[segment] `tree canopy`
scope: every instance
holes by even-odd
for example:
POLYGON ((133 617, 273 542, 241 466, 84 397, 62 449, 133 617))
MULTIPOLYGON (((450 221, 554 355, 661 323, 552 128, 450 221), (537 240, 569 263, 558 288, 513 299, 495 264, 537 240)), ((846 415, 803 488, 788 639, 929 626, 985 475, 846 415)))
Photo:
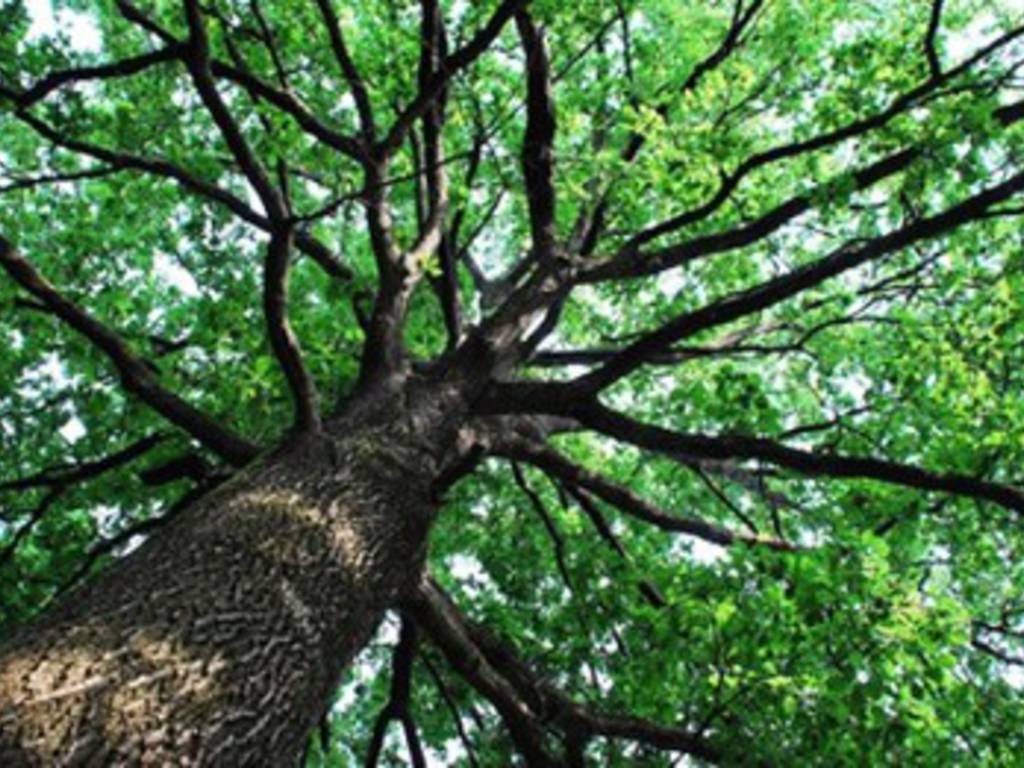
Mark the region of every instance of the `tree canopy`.
POLYGON ((389 620, 349 673, 320 735, 311 738, 308 765, 344 766, 379 748, 382 761, 503 765, 532 743, 557 744, 574 760, 617 765, 738 764, 1014 765, 1024 748, 1024 533, 1024 262, 1020 218, 1024 213, 1024 11, 1012 0, 576 0, 386 0, 118 0, 45 4, 0 0, 0 632, 6 633, 136 543, 295 425, 312 426, 354 391, 403 366, 424 377, 486 359, 494 374, 474 407, 497 427, 451 475, 430 541, 428 605, 389 620))

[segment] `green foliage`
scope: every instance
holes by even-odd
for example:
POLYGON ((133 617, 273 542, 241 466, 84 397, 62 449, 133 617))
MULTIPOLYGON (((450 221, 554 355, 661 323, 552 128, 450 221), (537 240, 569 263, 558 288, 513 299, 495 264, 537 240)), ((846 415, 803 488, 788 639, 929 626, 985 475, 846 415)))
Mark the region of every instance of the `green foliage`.
MULTIPOLYGON (((971 645, 978 638, 1020 657, 1024 591, 1021 522, 999 508, 866 482, 797 478, 781 472, 703 473, 590 436, 560 438, 563 452, 671 511, 740 529, 749 524, 804 546, 797 554, 740 546, 726 550, 659 531, 602 506, 629 557, 620 557, 596 534, 589 518, 538 472, 525 472, 565 543, 561 554, 505 463, 493 462, 452 490, 432 541, 431 568, 471 615, 507 637, 567 693, 607 710, 702 727, 735 765, 1019 765, 1024 744, 1020 667, 971 645), (981 625, 1016 627, 1017 637, 979 634, 981 625), (668 606, 646 602, 640 584, 654 585, 668 606)), ((876 456, 1020 485, 1024 451, 1024 266, 1018 217, 994 217, 857 271, 745 322, 696 338, 694 357, 673 368, 651 366, 618 384, 607 400, 642 419, 685 431, 765 435, 817 450, 876 456), (732 333, 748 348, 728 355, 713 352, 732 333)), ((592 259, 611 256, 630 234, 706 202, 746 158, 782 144, 804 141, 877 113, 929 77, 922 42, 931 4, 912 0, 769 2, 740 48, 683 94, 678 91, 729 29, 733 4, 674 0, 537 0, 533 13, 547 25, 556 74, 558 227, 563 236, 608 188, 607 232, 592 259), (633 163, 620 152, 635 133, 647 143, 633 163)), ((126 338, 177 392, 256 442, 270 444, 290 418, 289 394, 265 337, 260 301, 261 237, 222 208, 164 179, 125 170, 76 182, 32 186, 0 193, 0 227, 47 279, 126 338)), ((563 349, 603 348, 822 255, 834 246, 943 209, 1021 162, 1022 130, 997 127, 993 112, 1019 89, 1019 46, 865 135, 765 166, 741 182, 727 203, 683 231, 688 238, 732 228, 799 194, 813 201, 807 216, 753 245, 653 277, 584 287, 568 302, 554 342, 563 349), (858 190, 854 171, 910 144, 922 150, 914 164, 868 191, 858 190)), ((95 460, 167 425, 122 392, 107 359, 51 315, 26 306, 12 282, 0 278, 0 483, 57 465, 95 460)), ((350 283, 334 280, 302 256, 291 273, 291 320, 326 403, 342 398, 355 381, 363 335, 355 308, 366 311, 376 278, 352 161, 311 140, 295 123, 236 88, 223 86, 248 140, 262 157, 288 157, 294 208, 306 213, 347 195, 335 214, 309 226, 356 275, 350 283)), ((488 276, 502 276, 530 249, 527 201, 517 167, 524 125, 521 55, 512 29, 451 88, 444 139, 453 208, 465 208, 464 234, 483 228, 469 252, 488 276), (467 159, 482 124, 491 133, 477 174, 467 179, 467 159)), ((161 65, 134 76, 62 89, 33 111, 82 142, 169 160, 248 201, 248 190, 178 65, 161 65)), ((98 543, 170 507, 188 485, 145 486, 136 473, 198 447, 175 434, 133 465, 68 490, 0 567, 0 632, 46 606, 98 543)), ((154 44, 105 2, 58 3, 96 28, 99 52, 63 32, 32 36, 25 3, 0 0, 0 84, 27 86, 52 70, 138 55, 154 44)), ((335 2, 382 126, 417 92, 418 2, 335 2)), ((468 765, 448 704, 458 705, 480 766, 510 764, 513 751, 495 713, 428 648, 414 670, 414 708, 424 741, 440 760, 468 765)), ((261 7, 304 104, 340 132, 354 134, 359 123, 313 2, 262 1, 261 7)), ((357 765, 387 691, 387 665, 395 628, 389 625, 343 682, 326 752, 312 742, 308 766, 357 765)), ((98 167, 36 136, 0 99, 0 188, 24 178, 98 167)), ((1021 21, 1015 2, 947 1, 938 46, 950 66, 1021 21)), ((272 83, 275 63, 251 32, 250 3, 213 0, 213 55, 229 60, 229 36, 252 71, 272 83)), ((446 348, 442 312, 427 281, 413 295, 405 339, 415 358, 433 357, 446 348)), ((417 236, 413 153, 403 147, 392 168, 396 237, 407 245, 417 236)), ((0 553, 30 518, 44 491, 0 495, 0 553)), ((601 739, 591 747, 593 764, 668 766, 669 756, 601 739)), ((497 3, 444 2, 452 44, 468 40, 497 3)), ((178 36, 185 34, 178 2, 157 0, 146 11, 178 36)), ((472 322, 486 309, 467 273, 459 283, 472 322)), ((405 765, 404 745, 393 739, 384 764, 405 765)))

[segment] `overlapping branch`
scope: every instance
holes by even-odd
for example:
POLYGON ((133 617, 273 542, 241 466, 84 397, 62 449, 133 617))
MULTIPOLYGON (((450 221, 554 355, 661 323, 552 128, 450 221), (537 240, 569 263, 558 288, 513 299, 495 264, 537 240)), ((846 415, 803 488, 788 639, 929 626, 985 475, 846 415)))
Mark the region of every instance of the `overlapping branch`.
MULTIPOLYGON (((187 191, 224 207, 243 221, 265 231, 271 231, 271 222, 268 217, 258 212, 234 194, 165 159, 142 156, 109 149, 82 140, 70 138, 46 122, 27 112, 19 112, 17 117, 41 136, 57 146, 76 154, 87 156, 107 164, 111 169, 135 171, 174 181, 187 191)), ((321 242, 305 231, 297 230, 295 234, 296 247, 309 256, 327 273, 339 279, 349 280, 353 277, 351 271, 337 260, 334 254, 321 242)))
POLYGON ((165 435, 155 434, 135 441, 123 449, 103 458, 67 466, 58 467, 30 476, 0 483, 0 491, 23 491, 35 488, 46 488, 47 492, 31 512, 28 519, 16 530, 0 553, 0 567, 4 566, 13 556, 19 546, 57 501, 70 489, 133 462, 154 448, 165 439, 165 435))
MULTIPOLYGON (((699 221, 712 213, 729 195, 720 193, 709 203, 629 241, 615 256, 583 271, 578 278, 578 283, 592 283, 650 275, 690 263, 700 258, 748 246, 777 231, 814 207, 815 193, 825 189, 824 184, 819 190, 794 196, 738 227, 696 237, 653 251, 637 250, 646 242, 669 231, 699 221)), ((850 191, 862 191, 907 169, 925 155, 922 147, 908 147, 885 156, 848 174, 850 191)), ((993 118, 1006 128, 1024 118, 1024 101, 994 109, 993 118)), ((740 169, 749 169, 745 173, 775 159, 791 156, 780 149, 757 155, 741 164, 740 169)), ((805 145, 812 146, 816 140, 809 140, 805 145)))
POLYGON ((493 452, 509 458, 529 463, 553 476, 591 493, 629 516, 665 531, 691 536, 722 546, 731 546, 735 544, 760 545, 783 551, 794 551, 797 547, 787 542, 733 531, 698 518, 671 514, 658 508, 629 489, 619 485, 569 460, 545 444, 507 436, 497 444, 493 452))
MULTIPOLYGON (((651 360, 664 356, 674 343, 712 327, 723 324, 774 305, 843 272, 971 221, 990 217, 997 204, 1013 196, 1020 188, 1020 176, 1015 176, 1005 183, 981 192, 949 210, 858 246, 845 246, 824 258, 756 287, 680 317, 647 334, 617 354, 580 382, 580 389, 600 390, 651 360)), ((463 356, 489 359, 495 370, 527 356, 544 336, 536 332, 528 345, 522 342, 524 332, 538 315, 545 316, 565 298, 573 285, 650 274, 708 255, 753 244, 812 208, 812 195, 798 195, 739 228, 703 236, 658 251, 636 253, 628 248, 593 267, 565 268, 560 264, 537 272, 508 296, 503 304, 484 324, 463 350, 463 356)), ((866 188, 909 167, 924 151, 918 147, 907 147, 850 174, 856 189, 866 188)), ((942 76, 945 81, 1024 34, 1024 27, 1009 32, 942 76)), ((892 115, 864 118, 864 124, 883 123, 927 93, 932 86, 925 84, 895 102, 892 115)), ((997 108, 992 116, 1005 127, 1024 119, 1024 101, 997 108)), ((742 165, 750 167, 804 151, 795 144, 771 150, 742 165)), ((838 129, 826 143, 851 130, 853 135, 867 128, 859 124, 838 129)), ((805 149, 817 146, 818 137, 798 144, 805 149)), ((693 211, 694 221, 708 214, 693 211)), ((539 330, 550 333, 550 325, 539 330)))
MULTIPOLYGON (((52 72, 23 92, 0 85, 0 96, 10 99, 20 109, 26 109, 45 98, 60 87, 78 82, 126 77, 139 73, 155 65, 171 61, 188 59, 189 44, 177 38, 128 0, 118 0, 117 6, 125 18, 164 42, 164 48, 119 61, 95 66, 74 68, 52 72)), ((360 141, 332 129, 315 115, 290 90, 274 87, 247 71, 212 57, 209 61, 210 74, 231 81, 253 95, 266 101, 294 119, 305 132, 319 141, 351 158, 362 161, 365 151, 360 141)))
POLYGON ((578 389, 591 393, 601 390, 644 364, 649 357, 663 352, 673 344, 708 329, 722 325, 766 309, 861 265, 926 240, 941 236, 963 225, 984 217, 994 206, 1011 198, 1024 189, 1024 172, 1017 172, 1000 183, 984 189, 940 213, 914 221, 901 228, 861 243, 849 243, 825 256, 745 291, 733 294, 695 311, 680 315, 628 346, 598 369, 577 380, 578 389))
POLYGON ((176 394, 159 383, 157 375, 146 362, 135 355, 118 335, 65 297, 40 275, 30 263, 17 253, 12 244, 0 235, 0 264, 17 283, 41 302, 54 314, 87 339, 107 356, 117 369, 125 389, 228 462, 237 465, 247 464, 258 453, 259 448, 186 402, 176 394))
POLYGON ((474 643, 466 623, 455 605, 434 582, 425 581, 407 607, 417 624, 438 647, 454 670, 466 678, 470 685, 493 705, 506 725, 517 748, 531 768, 553 768, 558 764, 546 749, 544 728, 529 704, 474 643))
POLYGON ((275 227, 288 218, 288 211, 281 192, 271 181, 262 163, 251 149, 217 89, 210 64, 209 41, 198 2, 194 0, 183 0, 189 29, 189 40, 186 48, 185 61, 199 96, 220 132, 225 142, 248 181, 258 195, 272 223, 275 227))
MULTIPOLYGON (((219 59, 211 57, 209 61, 209 72, 215 77, 231 81, 247 91, 273 105, 291 117, 308 134, 324 144, 359 162, 365 158, 365 149, 360 141, 332 129, 306 107, 294 93, 276 88, 257 77, 219 59)), ((183 43, 128 0, 117 0, 117 6, 124 17, 141 28, 161 39, 168 46, 179 45, 183 43)))
MULTIPOLYGON (((419 95, 430 94, 412 120, 422 120, 426 149, 425 166, 428 213, 415 243, 403 252, 396 244, 392 224, 392 214, 384 181, 393 149, 386 149, 387 137, 377 148, 366 166, 365 200, 371 244, 380 275, 377 294, 364 348, 360 383, 365 389, 403 367, 405 355, 401 337, 409 299, 424 274, 427 262, 442 244, 448 205, 448 187, 441 136, 447 78, 439 78, 445 61, 446 38, 440 4, 433 0, 425 0, 421 4, 419 95)), ((406 131, 401 134, 400 144, 409 135, 406 131)), ((447 301, 454 302, 457 297, 452 293, 447 301)), ((408 113, 404 112, 398 118, 399 123, 408 113)))
POLYGON ((940 87, 968 72, 979 63, 999 52, 1024 35, 1024 25, 1007 32, 937 78, 932 78, 895 98, 885 109, 832 130, 819 133, 811 138, 777 146, 752 155, 740 163, 735 170, 725 176, 715 194, 705 203, 646 229, 630 238, 620 251, 620 258, 630 258, 647 242, 705 218, 722 206, 743 180, 755 171, 772 164, 834 146, 883 127, 909 110, 941 95, 940 87))
MULTIPOLYGON (((741 45, 745 35, 750 29, 764 5, 763 0, 754 0, 748 4, 743 0, 735 0, 730 24, 718 46, 695 65, 681 86, 673 91, 673 98, 694 90, 707 74, 721 66, 741 45)), ((575 240, 579 245, 579 252, 586 257, 593 251, 604 227, 611 194, 614 190, 614 184, 606 184, 592 209, 581 211, 574 229, 578 234, 575 240)), ((621 159, 628 166, 635 162, 647 140, 646 135, 633 131, 621 153, 621 159)), ((664 119, 668 117, 673 100, 663 99, 654 106, 654 112, 664 119)), ((628 20, 620 4, 618 9, 624 32, 623 44, 627 55, 629 50, 628 31, 628 20)), ((632 70, 629 64, 626 70, 632 70)))
POLYGON ((549 413, 572 417, 584 427, 655 453, 686 456, 718 461, 735 460, 753 460, 814 477, 868 479, 919 490, 938 492, 992 502, 1017 513, 1024 513, 1024 490, 956 473, 939 473, 906 464, 880 459, 798 449, 770 439, 743 435, 714 435, 678 432, 636 420, 603 406, 594 399, 580 397, 570 384, 521 384, 498 385, 483 405, 497 411, 549 413))
POLYGON ((513 459, 512 466, 514 480, 520 489, 527 497, 533 509, 541 520, 554 548, 555 559, 562 582, 570 593, 574 593, 575 589, 568 568, 565 555, 565 542, 555 523, 539 495, 528 483, 518 464, 513 459))
POLYGON ((424 656, 422 662, 435 683, 438 692, 449 711, 460 741, 465 751, 465 756, 470 768, 480 768, 473 746, 463 722, 462 717, 457 704, 440 673, 430 659, 424 656))
POLYGON ((509 725, 516 744, 529 766, 584 765, 586 746, 595 738, 602 737, 636 742, 664 750, 683 752, 715 763, 720 753, 705 739, 684 727, 662 725, 635 717, 609 714, 579 703, 553 686, 546 678, 520 659, 511 646, 489 631, 466 618, 435 582, 428 580, 421 585, 410 609, 417 622, 438 646, 449 662, 477 691, 491 702, 509 725), (546 746, 547 729, 557 729, 566 751, 561 762, 555 760, 546 746))
POLYGON ((262 164, 249 145, 218 91, 210 67, 208 39, 198 2, 194 0, 184 0, 190 33, 186 62, 194 83, 207 110, 218 127, 224 140, 252 186, 259 196, 270 220, 271 235, 266 257, 263 284, 263 304, 271 346, 289 384, 295 403, 295 427, 303 431, 317 431, 320 427, 320 418, 315 384, 303 361, 299 344, 289 324, 287 314, 287 283, 293 228, 288 202, 283 190, 274 185, 262 164))
POLYGON ((157 65, 178 60, 184 52, 184 46, 179 43, 173 43, 160 49, 106 64, 73 68, 55 71, 45 76, 26 89, 19 92, 0 85, 0 96, 10 99, 18 109, 27 109, 44 99, 56 90, 66 85, 80 82, 128 77, 146 70, 157 65))
POLYGON ((421 85, 419 91, 412 101, 401 113, 385 137, 374 147, 374 154, 378 157, 386 157, 399 149, 415 123, 434 103, 448 85, 453 77, 470 66, 486 52, 497 38, 506 24, 516 12, 528 5, 529 0, 502 0, 489 19, 466 44, 451 53, 441 61, 435 73, 421 85))
POLYGON ((376 128, 372 106, 364 81, 349 52, 337 15, 334 10, 331 0, 316 0, 317 4, 330 38, 331 46, 340 69, 349 86, 359 114, 362 132, 365 142, 370 143, 375 140, 376 128))

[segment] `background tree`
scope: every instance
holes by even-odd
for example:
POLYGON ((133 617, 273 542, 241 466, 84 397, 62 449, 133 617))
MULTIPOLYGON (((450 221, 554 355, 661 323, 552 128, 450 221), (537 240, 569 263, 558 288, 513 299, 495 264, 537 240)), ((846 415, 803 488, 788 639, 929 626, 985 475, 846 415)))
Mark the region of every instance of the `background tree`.
POLYGON ((346 765, 358 762, 556 765, 793 764, 1011 765, 1024 748, 1019 669, 1024 665, 1024 576, 1021 553, 1024 339, 1022 17, 1012 0, 828 2, 801 0, 404 1, 164 0, 59 3, 64 32, 47 31, 20 0, 0 0, 0 374, 0 595, 0 760, 4 765, 162 762, 346 765))

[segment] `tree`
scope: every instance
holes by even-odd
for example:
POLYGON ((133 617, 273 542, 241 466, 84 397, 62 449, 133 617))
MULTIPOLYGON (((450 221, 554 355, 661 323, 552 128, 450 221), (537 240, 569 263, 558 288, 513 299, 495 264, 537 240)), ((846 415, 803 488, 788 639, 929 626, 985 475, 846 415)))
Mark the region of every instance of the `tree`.
POLYGON ((1024 491, 1024 262, 1021 258, 1024 24, 1014 2, 942 1, 675 0, 290 2, 280 0, 70 3, 54 16, 78 33, 41 32, 20 0, 0 2, 0 245, 2 509, 0 528, 0 763, 12 765, 369 763, 438 760, 468 765, 576 765, 791 764, 1011 765, 1024 747, 1019 668, 1024 665, 1024 491))

